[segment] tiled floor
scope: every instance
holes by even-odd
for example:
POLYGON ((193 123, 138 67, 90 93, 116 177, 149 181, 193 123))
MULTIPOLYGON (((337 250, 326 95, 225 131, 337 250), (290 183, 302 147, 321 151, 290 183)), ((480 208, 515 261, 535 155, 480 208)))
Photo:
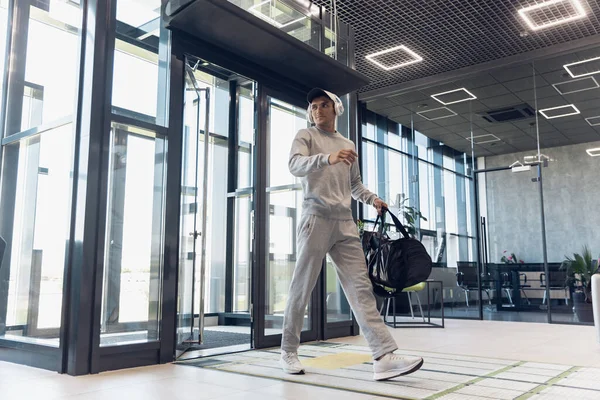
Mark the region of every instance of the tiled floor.
MULTIPOLYGON (((39 399, 70 399, 74 400, 117 399, 135 400, 140 399, 221 399, 225 400, 252 399, 326 399, 330 400, 377 399, 378 397, 349 392, 252 377, 205 369, 174 365, 166 365, 125 370, 80 377, 74 377, 12 364, 0 362, 0 398, 39 399)), ((443 329, 391 329, 401 349, 479 356, 600 368, 600 345, 596 341, 594 329, 589 327, 509 322, 447 320, 447 327, 443 329)), ((532 398, 541 399, 553 399, 586 398, 566 388, 553 387, 532 398)), ((456 396, 461 399, 475 399, 478 387, 472 386, 456 396)), ((364 337, 352 337, 335 340, 339 342, 364 345, 364 337)), ((570 377, 576 387, 577 381, 594 372, 582 370, 581 374, 570 377)))

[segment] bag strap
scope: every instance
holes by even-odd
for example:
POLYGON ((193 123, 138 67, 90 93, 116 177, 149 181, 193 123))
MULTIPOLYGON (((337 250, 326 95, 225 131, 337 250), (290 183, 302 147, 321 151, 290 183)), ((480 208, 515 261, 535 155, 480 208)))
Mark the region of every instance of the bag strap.
POLYGON ((394 224, 399 231, 401 232, 404 237, 408 239, 410 237, 407 231, 403 225, 397 217, 391 212, 387 208, 383 208, 384 214, 384 216, 386 212, 389 213, 389 214, 394 222, 394 224))

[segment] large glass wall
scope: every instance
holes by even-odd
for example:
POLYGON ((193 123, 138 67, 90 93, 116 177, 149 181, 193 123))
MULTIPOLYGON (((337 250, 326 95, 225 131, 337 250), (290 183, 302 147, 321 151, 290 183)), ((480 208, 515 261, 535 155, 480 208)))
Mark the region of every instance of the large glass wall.
MULTIPOLYGON (((457 260, 464 261, 475 261, 475 256, 473 242, 475 238, 472 231, 471 216, 474 211, 474 203, 471 194, 473 190, 472 178, 466 174, 465 164, 470 163, 470 157, 405 126, 364 109, 362 124, 362 157, 363 181, 368 188, 387 201, 394 211, 401 214, 403 222, 408 222, 404 213, 410 207, 421 213, 422 217, 415 220, 413 227, 435 262, 443 265, 456 264, 457 260)), ((362 204, 362 218, 368 222, 373 222, 377 215, 374 207, 362 204)))
MULTIPOLYGON (((473 265, 476 260, 476 236, 473 223, 475 210, 473 177, 466 170, 472 163, 470 155, 453 149, 441 142, 430 138, 413 128, 413 121, 409 111, 406 122, 402 124, 367 110, 363 110, 362 125, 362 158, 363 180, 368 188, 387 201, 391 208, 409 228, 410 232, 422 242, 434 262, 434 268, 430 278, 444 282, 444 301, 453 306, 446 309, 445 315, 478 319, 479 296, 476 291, 464 292, 457 287, 457 265, 473 265)), ((372 206, 362 205, 362 217, 368 230, 378 214, 372 206)), ((435 305, 431 315, 439 315, 440 296, 432 288, 431 299, 435 305)), ((401 310, 407 311, 408 304, 397 306, 401 310)), ((426 300, 426 295, 416 294, 426 300)))
MULTIPOLYGON (((363 173, 366 182, 393 203, 393 194, 401 188, 428 221, 420 220, 421 239, 436 262, 431 278, 444 280, 447 315, 498 320, 592 324, 589 284, 589 276, 597 271, 600 254, 596 234, 599 214, 593 209, 598 194, 593 182, 598 180, 597 156, 600 152, 598 69, 594 61, 600 54, 600 48, 591 48, 522 64, 498 68, 463 79, 394 96, 382 110, 390 119, 368 112, 363 123, 363 173), (441 257, 438 244, 444 238, 441 257)), ((369 209, 363 214, 371 220, 375 213, 369 209)))
MULTIPOLYGON (((202 296, 209 319, 233 313, 243 314, 246 326, 256 308, 251 297, 254 256, 255 218, 268 219, 270 289, 268 317, 273 331, 280 331, 280 321, 295 257, 295 227, 300 217, 302 197, 297 180, 284 176, 289 136, 273 134, 271 159, 256 161, 257 129, 267 116, 272 117, 273 128, 293 133, 306 125, 304 109, 272 98, 267 109, 258 109, 256 81, 238 77, 235 97, 231 79, 208 69, 215 66, 208 62, 194 65, 197 86, 211 90, 209 132, 201 132, 202 118, 193 127, 180 119, 184 89, 180 71, 170 65, 185 58, 181 46, 171 46, 171 35, 161 20, 161 1, 116 0, 113 7, 96 7, 96 3, 56 0, 0 2, 0 63, 3 77, 0 81, 1 119, 0 235, 8 243, 0 264, 0 345, 11 347, 16 353, 34 350, 53 358, 43 366, 75 374, 95 372, 141 363, 172 361, 176 338, 177 265, 178 261, 181 173, 186 128, 198 130, 200 153, 209 145, 206 247, 206 282, 194 281, 195 301, 202 296), (255 173, 270 161, 267 184, 269 207, 255 216, 255 173)), ((322 12, 288 20, 298 10, 276 1, 265 4, 252 3, 253 13, 270 13, 272 21, 291 35, 349 65, 353 62, 348 26, 340 37, 325 31, 322 12)), ((348 322, 351 316, 349 308, 328 262, 326 322, 348 322)), ((350 111, 339 122, 341 131, 351 136, 350 111)), ((17 356, 31 364, 38 360, 24 353, 17 356)), ((200 204, 184 204, 196 212, 200 204)), ((350 95, 342 99, 349 111, 350 95)), ((316 323, 306 325, 316 333, 316 323)))
POLYGON ((65 267, 68 262, 68 248, 70 236, 75 134, 74 113, 76 105, 79 70, 79 53, 82 12, 78 3, 49 0, 42 2, 15 2, 12 24, 20 34, 7 38, 7 1, 0 2, 0 66, 8 67, 5 58, 5 46, 10 45, 11 58, 7 86, 0 88, 4 102, 3 116, 2 171, 0 203, 0 235, 7 243, 6 250, 0 262, 0 338, 59 348, 62 319, 65 267))

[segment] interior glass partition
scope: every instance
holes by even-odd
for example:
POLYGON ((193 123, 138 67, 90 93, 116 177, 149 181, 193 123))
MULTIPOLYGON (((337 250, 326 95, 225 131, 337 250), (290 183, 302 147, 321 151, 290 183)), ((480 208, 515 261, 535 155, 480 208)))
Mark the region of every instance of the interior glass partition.
POLYGON ((533 62, 536 74, 537 100, 539 112, 536 133, 539 138, 539 149, 518 154, 524 163, 541 163, 545 214, 548 272, 539 275, 536 283, 543 289, 543 300, 550 310, 550 322, 558 323, 590 325, 594 322, 589 284, 591 275, 598 272, 598 262, 600 258, 600 246, 597 227, 600 219, 596 204, 600 189, 594 184, 600 176, 600 149, 600 131, 598 106, 600 101, 598 68, 592 60, 600 55, 600 47, 596 46, 584 51, 572 52, 533 62))

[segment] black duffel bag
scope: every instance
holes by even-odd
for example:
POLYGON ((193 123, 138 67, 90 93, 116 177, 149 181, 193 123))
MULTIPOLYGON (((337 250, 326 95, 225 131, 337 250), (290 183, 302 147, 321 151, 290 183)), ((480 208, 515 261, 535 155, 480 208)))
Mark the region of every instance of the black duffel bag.
POLYGON ((429 278, 432 268, 432 261, 424 246, 418 240, 411 238, 402 224, 395 215, 386 209, 381 218, 377 217, 373 231, 364 231, 362 238, 362 243, 370 279, 373 284, 376 293, 389 294, 400 292, 405 288, 421 283, 429 278), (390 215, 398 231, 402 234, 401 238, 393 240, 384 232, 386 212, 390 215))

